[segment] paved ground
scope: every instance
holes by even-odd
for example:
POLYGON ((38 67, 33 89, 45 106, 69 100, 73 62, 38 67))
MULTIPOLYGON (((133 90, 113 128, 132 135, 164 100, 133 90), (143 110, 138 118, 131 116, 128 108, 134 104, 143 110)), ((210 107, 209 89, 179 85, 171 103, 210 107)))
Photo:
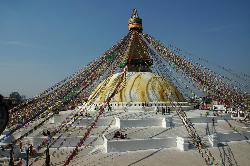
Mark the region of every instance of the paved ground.
MULTIPOLYGON (((91 155, 87 154, 87 151, 90 151, 90 148, 81 152, 80 152, 78 156, 72 161, 70 165, 75 166, 107 166, 105 165, 112 166, 153 166, 184 166, 182 165, 191 166, 200 166, 205 165, 204 160, 196 150, 192 150, 184 152, 182 152, 174 148, 168 149, 163 149, 140 151, 132 152, 116 153, 112 153, 106 154, 99 151, 92 153, 91 155)), ((249 151, 250 153, 250 143, 246 141, 240 142, 233 142, 223 146, 209 149, 215 157, 216 161, 220 165, 231 166, 229 165, 242 166, 249 166, 250 160, 249 151)), ((63 160, 67 155, 68 152, 66 150, 51 158, 53 165, 63 165, 63 160)), ((44 159, 43 159, 33 165, 41 166, 44 162, 44 159)))
MULTIPOLYGON (((78 154, 71 163, 71 165, 81 166, 86 165, 125 165, 141 165, 158 166, 165 165, 178 166, 184 165, 191 166, 206 165, 203 159, 195 149, 183 152, 175 148, 151 150, 117 153, 103 153, 103 147, 101 146, 95 147, 91 144, 82 150, 78 154)), ((220 147, 210 148, 210 149, 219 165, 225 165, 248 166, 250 162, 250 141, 242 141, 238 142, 231 142, 220 147)), ((134 139, 157 138, 177 136, 189 136, 184 126, 177 126, 173 128, 150 127, 138 128, 126 128, 122 129, 128 134, 129 139, 134 139)), ((133 119, 137 118, 140 119, 169 117, 173 116, 174 120, 178 121, 178 116, 174 113, 167 115, 155 114, 155 112, 107 112, 102 115, 102 118, 110 118, 114 116, 124 119, 133 119)), ((51 149, 51 163, 54 165, 63 165, 64 161, 72 149, 62 148, 57 149, 51 149)), ((224 133, 234 131, 225 120, 219 120, 215 127, 216 131, 224 133)), ((99 136, 103 131, 112 140, 112 133, 117 129, 109 128, 106 132, 106 127, 98 127, 93 129, 91 136, 99 136)), ((207 126, 212 133, 212 124, 200 123, 201 124, 196 123, 194 126, 201 137, 205 138, 207 126)), ((71 137, 82 136, 87 127, 77 127, 64 133, 65 136, 70 135, 71 137)), ((250 131, 249 125, 232 120, 227 121, 239 130, 242 131, 250 131)), ((56 126, 47 122, 40 128, 30 135, 36 137, 41 136, 42 130, 48 129, 51 130, 56 126)), ((199 117, 201 112, 205 115, 206 111, 193 110, 187 113, 187 117, 199 117)), ((32 165, 42 166, 45 162, 44 154, 39 160, 32 165)), ((29 126, 28 128, 19 132, 23 132, 32 126, 29 126)), ((92 117, 95 113, 91 113, 92 117)), ((34 161, 34 158, 29 161, 34 161)), ((41 150, 42 153, 45 150, 41 150)))

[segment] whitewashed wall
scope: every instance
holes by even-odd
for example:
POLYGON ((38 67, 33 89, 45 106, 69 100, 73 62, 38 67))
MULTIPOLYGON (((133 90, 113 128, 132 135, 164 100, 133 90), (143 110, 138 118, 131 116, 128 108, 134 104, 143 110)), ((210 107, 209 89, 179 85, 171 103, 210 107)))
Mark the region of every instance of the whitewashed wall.
MULTIPOLYGON (((87 126, 91 124, 92 121, 93 123, 93 119, 91 118, 82 118, 84 119, 77 120, 74 124, 74 125, 79 126, 87 126)), ((96 126, 109 126, 113 119, 114 120, 113 118, 100 118, 97 123, 96 126)), ((114 121, 112 125, 114 125, 115 121, 114 121)))
POLYGON ((107 146, 107 152, 123 152, 130 151, 143 150, 152 149, 167 148, 176 147, 176 138, 172 137, 174 138, 170 138, 152 139, 144 139, 124 140, 120 140, 114 141, 114 140, 106 142, 107 146))
POLYGON ((246 132, 241 132, 241 134, 236 132, 230 133, 217 133, 217 136, 218 142, 225 142, 238 141, 247 140, 248 137, 249 140, 250 136, 250 131, 246 132), (243 137, 246 136, 247 138, 243 137))
MULTIPOLYGON (((54 148, 60 147, 60 144, 63 142, 64 142, 62 146, 61 147, 75 147, 82 137, 81 137, 77 136, 79 137, 63 137, 59 138, 57 142, 51 147, 54 148), (65 141, 63 140, 66 139, 65 141)), ((35 137, 37 138, 33 138, 32 142, 34 147, 37 148, 37 146, 41 144, 44 140, 47 137, 35 137)), ((95 136, 91 136, 88 138, 87 139, 84 144, 86 145, 90 143, 92 141, 98 137, 95 136)), ((104 143, 100 141, 96 141, 94 145, 99 145, 104 143)))
POLYGON ((122 120, 121 118, 120 122, 120 126, 121 128, 134 127, 141 127, 156 126, 162 127, 163 121, 163 119, 161 118, 158 119, 154 118, 151 118, 147 119, 134 119, 122 120))

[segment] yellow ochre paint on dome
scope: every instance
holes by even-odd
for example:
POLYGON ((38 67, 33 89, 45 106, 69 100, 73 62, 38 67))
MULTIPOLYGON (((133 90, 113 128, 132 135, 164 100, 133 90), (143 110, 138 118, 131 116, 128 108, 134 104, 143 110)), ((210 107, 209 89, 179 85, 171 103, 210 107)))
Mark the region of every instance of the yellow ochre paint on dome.
MULTIPOLYGON (((110 102, 158 102, 181 101, 185 101, 185 100, 182 95, 177 89, 177 88, 168 81, 150 72, 128 72, 126 76, 125 85, 113 98, 110 102), (171 99, 168 98, 168 96, 171 92, 171 99)), ((115 74, 110 77, 108 82, 104 81, 97 86, 97 87, 89 98, 92 98, 94 94, 97 94, 93 101, 95 103, 103 103, 105 100, 110 94, 110 93, 116 84, 117 79, 120 73, 116 73, 118 74, 115 74), (99 92, 98 91, 102 86, 104 90, 99 92)))

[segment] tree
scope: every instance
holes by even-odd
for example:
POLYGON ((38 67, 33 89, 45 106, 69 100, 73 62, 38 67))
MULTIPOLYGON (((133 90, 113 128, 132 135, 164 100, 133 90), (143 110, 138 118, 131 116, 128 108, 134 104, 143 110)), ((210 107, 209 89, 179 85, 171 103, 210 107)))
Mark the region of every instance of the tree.
POLYGON ((17 103, 19 103, 23 100, 22 99, 21 95, 17 92, 12 92, 9 96, 10 98, 16 100, 17 103))
POLYGON ((9 115, 6 104, 5 104, 3 100, 3 97, 0 93, 0 134, 2 134, 2 133, 6 127, 7 124, 9 119, 9 115))
POLYGON ((3 96, 4 95, 0 94, 0 104, 3 103, 3 96))
POLYGON ((27 100, 26 99, 26 96, 25 95, 21 95, 22 102, 23 101, 27 100))

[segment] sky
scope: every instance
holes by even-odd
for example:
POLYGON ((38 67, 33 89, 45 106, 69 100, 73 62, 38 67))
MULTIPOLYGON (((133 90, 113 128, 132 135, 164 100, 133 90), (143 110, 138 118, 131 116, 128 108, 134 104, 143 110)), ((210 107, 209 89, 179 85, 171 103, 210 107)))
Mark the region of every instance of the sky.
POLYGON ((169 43, 188 51, 197 56, 208 60, 212 63, 216 63, 229 68, 237 72, 242 72, 250 74, 250 1, 246 0, 152 0, 93 0, 89 1, 77 0, 5 0, 0 0, 0 93, 7 97, 12 91, 17 91, 21 94, 31 97, 39 93, 78 70, 103 53, 128 33, 127 22, 133 8, 137 8, 139 15, 143 20, 144 32, 153 36, 164 43, 169 43))

